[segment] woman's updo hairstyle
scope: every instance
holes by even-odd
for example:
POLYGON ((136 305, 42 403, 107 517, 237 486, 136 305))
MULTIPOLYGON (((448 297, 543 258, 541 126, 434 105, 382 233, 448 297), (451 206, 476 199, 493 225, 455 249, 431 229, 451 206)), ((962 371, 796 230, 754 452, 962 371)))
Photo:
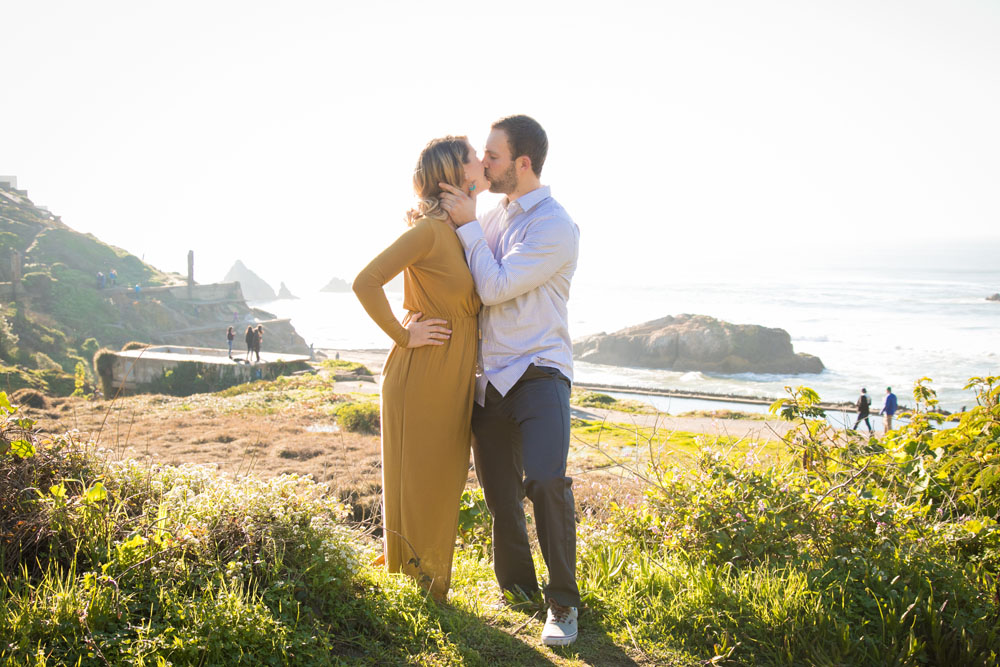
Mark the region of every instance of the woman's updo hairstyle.
POLYGON ((440 207, 440 197, 442 190, 438 184, 442 182, 461 188, 464 184, 465 178, 463 165, 468 161, 468 145, 466 136, 448 136, 430 141, 420 154, 413 176, 414 191, 420 202, 406 213, 407 224, 412 226, 420 217, 427 217, 439 220, 447 220, 448 213, 440 207))

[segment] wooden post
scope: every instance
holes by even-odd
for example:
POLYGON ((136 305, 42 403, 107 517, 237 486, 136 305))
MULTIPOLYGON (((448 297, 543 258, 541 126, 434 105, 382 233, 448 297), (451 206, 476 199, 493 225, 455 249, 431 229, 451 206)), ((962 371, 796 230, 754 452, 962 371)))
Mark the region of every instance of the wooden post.
POLYGON ((187 255, 188 265, 187 290, 189 300, 193 300, 194 272, 194 255, 193 250, 189 250, 188 257, 187 255))

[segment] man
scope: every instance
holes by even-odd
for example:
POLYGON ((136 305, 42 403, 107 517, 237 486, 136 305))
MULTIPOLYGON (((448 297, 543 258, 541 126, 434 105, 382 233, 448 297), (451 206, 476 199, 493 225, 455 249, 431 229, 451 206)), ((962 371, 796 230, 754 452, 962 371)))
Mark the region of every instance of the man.
POLYGON ((853 429, 856 430, 863 419, 871 435, 872 431, 869 417, 870 413, 870 400, 866 392, 866 388, 861 388, 861 394, 856 404, 858 412, 858 417, 854 425, 853 429))
POLYGON ((569 397, 573 370, 567 311, 570 283, 577 265, 579 230, 567 213, 539 181, 547 150, 547 137, 541 126, 528 116, 507 116, 493 124, 482 160, 490 191, 506 195, 497 208, 475 221, 475 202, 462 190, 443 184, 442 204, 455 223, 481 300, 479 365, 473 414, 473 449, 478 476, 494 521, 494 558, 496 577, 502 589, 532 596, 539 588, 529 546, 523 503, 526 494, 532 501, 541 551, 549 570, 549 581, 543 592, 549 610, 541 641, 547 645, 569 645, 577 638, 576 532, 572 481, 566 474, 570 426, 569 397))
POLYGON ((881 413, 884 417, 885 432, 892 430, 893 417, 898 408, 897 396, 893 393, 891 387, 886 387, 886 396, 881 413))

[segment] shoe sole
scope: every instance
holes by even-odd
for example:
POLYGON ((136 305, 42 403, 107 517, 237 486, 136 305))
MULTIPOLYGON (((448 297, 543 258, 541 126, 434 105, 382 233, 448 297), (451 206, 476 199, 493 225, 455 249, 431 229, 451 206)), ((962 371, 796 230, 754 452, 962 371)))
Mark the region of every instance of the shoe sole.
POLYGON ((578 634, 574 634, 572 637, 550 638, 543 638, 542 643, 547 646, 566 646, 575 642, 577 638, 578 634))

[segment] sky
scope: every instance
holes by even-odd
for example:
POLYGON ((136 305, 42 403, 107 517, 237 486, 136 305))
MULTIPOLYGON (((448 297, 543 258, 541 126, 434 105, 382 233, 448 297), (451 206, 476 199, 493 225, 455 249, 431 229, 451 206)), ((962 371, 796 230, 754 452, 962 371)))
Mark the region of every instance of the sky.
MULTIPOLYGON (((333 277, 349 279, 404 230, 403 213, 413 202, 410 175, 425 142, 446 134, 465 134, 481 149, 492 121, 515 112, 531 115, 547 129, 551 149, 541 177, 582 230, 578 279, 661 285, 680 276, 773 271, 815 264, 847 268, 857 260, 906 262, 912 251, 930 260, 939 242, 976 241, 1000 247, 1000 1, 859 1, 519 2, 496 3, 379 1, 355 2, 69 2, 1 0, 0 169, 72 227, 132 252, 163 270, 185 272, 187 250, 195 250, 197 281, 217 281, 238 258, 269 282, 303 293, 317 290, 333 277)), ((496 205, 496 196, 482 195, 480 208, 496 205)))

